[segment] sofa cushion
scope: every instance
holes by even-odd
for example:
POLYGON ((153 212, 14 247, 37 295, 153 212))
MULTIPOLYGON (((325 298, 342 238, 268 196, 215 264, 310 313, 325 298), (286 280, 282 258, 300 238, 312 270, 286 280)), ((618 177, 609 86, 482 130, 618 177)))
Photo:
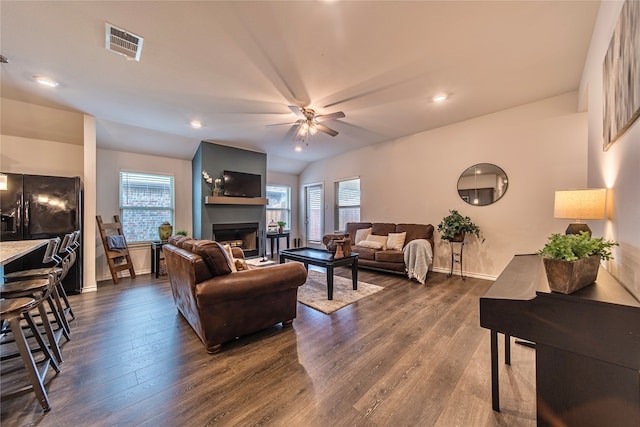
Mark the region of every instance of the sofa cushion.
POLYGON ((198 240, 193 242, 193 248, 192 252, 201 256, 209 268, 209 269, 213 277, 229 274, 232 272, 231 266, 231 262, 224 248, 218 242, 207 240, 198 240))
POLYGON ((400 233, 389 233, 387 240, 387 249, 396 250, 402 250, 405 240, 406 236, 406 232, 402 232, 400 233))
POLYGON ((198 241, 191 238, 187 238, 178 242, 178 247, 182 249, 184 249, 190 252, 194 252, 193 249, 194 243, 198 241))
POLYGON ((396 224, 392 223, 373 223, 372 226, 372 234, 386 236, 390 233, 396 232, 396 224))
POLYGON ((372 240, 364 240, 359 242, 357 246, 370 249, 379 250, 383 250, 383 245, 381 242, 372 240))
POLYGON ((371 228, 372 224, 369 222, 347 222, 345 232, 350 234, 352 241, 355 241, 355 237, 357 232, 357 230, 362 229, 371 228))
POLYGON ((179 241, 180 242, 184 240, 189 239, 187 236, 182 235, 173 235, 169 237, 168 242, 168 243, 177 247, 180 247, 179 241))
POLYGON ((426 239, 432 241, 434 228, 432 224, 397 224, 395 232, 406 232, 405 245, 409 242, 416 239, 426 239))
POLYGON ((391 262, 404 263, 404 254, 402 250, 386 250, 384 251, 379 251, 375 253, 374 260, 382 262, 391 262))
POLYGON ((353 246, 352 249, 352 253, 357 253, 358 255, 358 260, 363 259, 374 260, 375 258, 375 253, 381 250, 377 249, 373 249, 360 246, 353 246))
POLYGON ((356 245, 361 241, 366 240, 367 237, 371 234, 372 228, 370 227, 368 228, 362 229, 358 229, 355 234, 355 239, 354 241, 356 245))
POLYGON ((381 236, 383 235, 378 235, 372 234, 368 236, 367 237, 365 241, 379 242, 382 246, 378 249, 385 250, 387 249, 387 235, 381 236))

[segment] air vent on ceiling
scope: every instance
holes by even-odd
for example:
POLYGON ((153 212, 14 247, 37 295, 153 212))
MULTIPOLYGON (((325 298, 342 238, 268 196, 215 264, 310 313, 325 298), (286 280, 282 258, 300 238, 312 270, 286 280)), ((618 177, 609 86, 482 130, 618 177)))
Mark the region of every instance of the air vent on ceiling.
POLYGON ((106 49, 125 56, 129 59, 139 61, 143 42, 143 38, 125 30, 106 23, 106 49))

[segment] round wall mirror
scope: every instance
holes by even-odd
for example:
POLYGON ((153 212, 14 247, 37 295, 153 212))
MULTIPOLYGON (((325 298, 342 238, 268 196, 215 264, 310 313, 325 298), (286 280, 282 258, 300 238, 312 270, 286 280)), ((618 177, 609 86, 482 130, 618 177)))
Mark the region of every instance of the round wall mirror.
POLYGON ((506 173, 499 167, 495 165, 487 163, 481 163, 472 166, 465 170, 461 175, 458 181, 457 186, 458 193, 462 200, 469 204, 476 206, 482 206, 489 205, 499 200, 506 192, 508 185, 508 181, 506 173))

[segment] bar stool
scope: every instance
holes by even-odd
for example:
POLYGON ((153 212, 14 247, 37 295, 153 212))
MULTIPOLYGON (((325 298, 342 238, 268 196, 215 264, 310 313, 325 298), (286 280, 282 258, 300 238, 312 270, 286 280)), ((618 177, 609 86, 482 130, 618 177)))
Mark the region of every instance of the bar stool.
MULTIPOLYGON (((62 268, 62 273, 56 284, 56 303, 60 312, 64 313, 65 324, 65 328, 70 334, 70 328, 66 316, 70 314, 72 321, 75 317, 62 282, 70 269, 76 261, 76 253, 77 247, 75 243, 79 235, 79 231, 66 234, 58 248, 52 252, 48 245, 43 261, 44 264, 55 262, 54 266, 31 269, 5 274, 5 281, 10 282, 18 280, 23 280, 43 278, 47 278, 49 274, 59 268, 62 268), (62 302, 64 302, 64 310, 62 307, 62 302)), ((50 239, 50 244, 55 244, 54 239, 50 239)))
MULTIPOLYGON (((34 323, 29 313, 34 308, 40 304, 35 300, 31 298, 14 298, 16 299, 0 300, 0 320, 8 322, 10 331, 13 336, 21 358, 25 366, 30 384, 26 389, 32 389, 45 412, 50 410, 50 403, 43 382, 50 364, 51 364, 57 373, 61 372, 55 359, 49 350, 36 327, 32 326, 32 331, 44 356, 44 360, 40 362, 43 366, 39 369, 33 356, 20 323, 23 317, 31 325, 34 323)), ((11 394, 18 393, 25 389, 24 388, 11 394)))
MULTIPOLYGON (((49 239, 43 259, 42 264, 47 264, 54 263, 54 265, 41 268, 23 270, 4 274, 5 282, 24 280, 28 278, 41 277, 46 277, 52 268, 58 267, 62 261, 62 259, 58 254, 58 250, 62 247, 60 238, 57 237, 49 239)), ((71 234, 65 236, 64 245, 67 245, 70 238, 71 234)))
MULTIPOLYGON (((56 285, 62 273, 62 269, 57 269, 50 274, 48 279, 35 279, 6 283, 0 288, 0 297, 8 300, 27 297, 35 300, 37 304, 34 308, 37 308, 41 323, 38 325, 34 323, 29 325, 32 329, 36 328, 40 325, 44 328, 51 350, 59 363, 63 363, 62 353, 58 344, 63 334, 68 342, 70 339, 70 332, 59 299, 56 302, 56 294, 57 290, 56 285), (55 321, 60 326, 54 331, 46 309, 44 305, 45 300, 49 305, 55 321)), ((33 321, 30 314, 26 319, 28 323, 33 321)))

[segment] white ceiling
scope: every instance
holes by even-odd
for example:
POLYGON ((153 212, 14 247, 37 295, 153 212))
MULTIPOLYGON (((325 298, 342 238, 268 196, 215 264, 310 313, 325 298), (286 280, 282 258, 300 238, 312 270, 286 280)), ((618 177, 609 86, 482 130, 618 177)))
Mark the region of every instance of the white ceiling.
POLYGON ((599 5, 599 1, 415 1, 411 2, 325 1, 258 2, 168 1, 43 1, 0 1, 0 53, 10 60, 1 66, 1 97, 80 112, 96 116, 98 147, 190 159, 202 139, 268 153, 268 170, 298 174, 311 161, 578 89, 599 5), (319 133, 301 153, 296 153, 289 126, 269 127, 265 125, 296 120, 288 105, 309 106, 321 114, 343 111, 347 117, 324 123, 341 133, 334 138, 319 133), (130 61, 105 49, 105 22, 145 38, 140 62, 130 61), (49 76, 61 83, 57 89, 42 88, 31 79, 35 74, 49 76), (450 98, 440 105, 431 101, 432 95, 447 93, 450 98), (190 120, 201 120, 202 129, 189 128, 190 120))

